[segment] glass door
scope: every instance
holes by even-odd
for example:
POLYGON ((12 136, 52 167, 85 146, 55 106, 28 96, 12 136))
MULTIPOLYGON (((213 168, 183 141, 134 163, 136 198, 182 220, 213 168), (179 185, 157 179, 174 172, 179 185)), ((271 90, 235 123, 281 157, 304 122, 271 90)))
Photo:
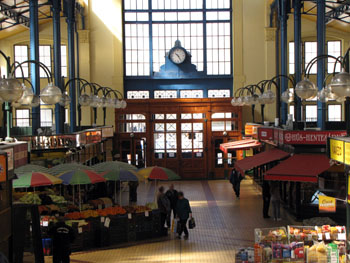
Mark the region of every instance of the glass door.
POLYGON ((181 151, 180 153, 180 158, 181 176, 184 178, 207 178, 206 170, 205 153, 204 149, 205 127, 205 121, 193 119, 195 114, 181 114, 181 126, 180 136, 181 142, 180 147, 181 151))

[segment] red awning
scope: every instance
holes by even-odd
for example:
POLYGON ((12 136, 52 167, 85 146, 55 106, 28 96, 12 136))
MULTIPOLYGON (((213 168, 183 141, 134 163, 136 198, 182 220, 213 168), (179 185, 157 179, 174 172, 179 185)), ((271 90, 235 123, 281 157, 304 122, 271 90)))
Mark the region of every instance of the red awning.
POLYGON ((221 150, 226 153, 229 151, 227 150, 243 150, 260 147, 261 143, 259 141, 250 139, 244 139, 244 140, 228 142, 226 143, 220 144, 220 150, 221 150))
POLYGON ((265 180, 282 181, 306 182, 310 182, 317 183, 318 179, 318 175, 330 168, 330 161, 326 155, 306 154, 296 154, 291 157, 266 172, 264 176, 265 180))
POLYGON ((251 169, 268 163, 288 157, 290 154, 284 151, 275 148, 264 152, 259 153, 251 157, 248 157, 242 160, 236 161, 235 164, 235 168, 243 174, 244 174, 244 172, 251 169))

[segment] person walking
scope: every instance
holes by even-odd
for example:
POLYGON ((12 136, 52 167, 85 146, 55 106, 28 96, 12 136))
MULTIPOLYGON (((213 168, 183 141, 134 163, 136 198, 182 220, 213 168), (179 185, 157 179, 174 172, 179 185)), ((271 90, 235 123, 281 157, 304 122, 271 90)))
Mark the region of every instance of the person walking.
POLYGON ((240 184, 243 178, 241 174, 235 169, 232 169, 231 175, 230 178, 230 183, 232 184, 234 192, 235 192, 237 199, 241 198, 240 197, 240 184))
MULTIPOLYGON (((167 217, 168 219, 168 214, 170 214, 171 208, 170 202, 164 192, 164 187, 162 186, 160 186, 158 190, 157 199, 158 209, 160 210, 161 218, 161 232, 165 235, 167 235, 167 228, 164 227, 167 217)), ((170 226, 171 225, 168 225, 168 229, 170 226)))
POLYGON ((176 207, 177 218, 179 221, 178 238, 181 239, 181 236, 184 231, 185 235, 185 239, 188 239, 189 235, 189 233, 186 225, 189 218, 192 218, 192 213, 190 205, 188 199, 187 200, 184 196, 184 193, 180 191, 178 194, 178 199, 176 207))
POLYGON ((70 261, 71 248, 70 246, 73 241, 74 241, 75 237, 74 230, 64 222, 64 217, 60 216, 57 223, 55 224, 50 228, 48 233, 51 238, 52 236, 53 248, 53 263, 69 263, 70 261))
POLYGON ((280 197, 279 184, 276 182, 274 182, 271 186, 271 203, 272 201, 274 219, 276 221, 281 221, 280 212, 280 197))
POLYGON ((270 218, 269 214, 269 210, 271 195, 269 182, 265 180, 263 180, 262 188, 263 206, 263 218, 270 218))
POLYGON ((178 193, 176 189, 175 191, 174 184, 171 184, 169 187, 169 188, 166 193, 166 195, 170 202, 171 210, 169 214, 167 220, 167 225, 170 226, 171 215, 171 211, 173 212, 173 217, 176 218, 176 207, 178 199, 178 193))
POLYGON ((137 189, 139 185, 138 181, 130 181, 128 182, 129 188, 129 203, 131 203, 132 204, 137 202, 137 189))

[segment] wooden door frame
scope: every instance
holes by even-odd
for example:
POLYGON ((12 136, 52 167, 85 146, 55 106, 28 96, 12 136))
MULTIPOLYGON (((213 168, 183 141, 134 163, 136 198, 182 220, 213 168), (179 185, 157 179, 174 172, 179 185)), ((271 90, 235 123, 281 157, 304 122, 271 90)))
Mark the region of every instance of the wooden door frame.
MULTIPOLYGON (((204 98, 202 99, 144 99, 126 100, 128 106, 124 109, 116 109, 115 114, 116 140, 119 141, 123 139, 130 138, 130 133, 119 133, 119 122, 127 122, 118 119, 120 114, 144 114, 146 118, 143 122, 146 123, 146 133, 134 133, 134 138, 146 138, 146 155, 147 165, 150 166, 154 164, 153 147, 154 144, 153 129, 152 125, 154 124, 153 118, 153 114, 165 114, 174 113, 178 114, 185 113, 206 113, 203 130, 205 138, 203 148, 207 159, 206 166, 207 177, 210 172, 214 172, 215 166, 213 160, 213 139, 215 132, 211 131, 212 123, 211 113, 220 112, 233 112, 237 114, 237 130, 228 132, 228 136, 236 137, 241 139, 242 123, 242 107, 232 106, 230 98, 204 98)), ((181 124, 181 120, 177 118, 176 122, 181 124)))

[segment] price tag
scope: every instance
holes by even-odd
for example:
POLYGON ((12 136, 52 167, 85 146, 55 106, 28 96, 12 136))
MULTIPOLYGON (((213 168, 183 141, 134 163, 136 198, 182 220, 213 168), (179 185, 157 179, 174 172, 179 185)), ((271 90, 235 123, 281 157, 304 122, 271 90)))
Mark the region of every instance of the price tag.
POLYGON ((313 239, 313 238, 312 234, 308 234, 307 237, 307 238, 308 241, 312 241, 313 239))
POLYGON ((83 232, 82 227, 79 227, 78 229, 78 233, 81 234, 83 232))
POLYGON ((109 217, 107 217, 104 224, 105 227, 109 228, 110 222, 110 221, 109 217))
POLYGON ((145 217, 149 217, 149 211, 145 211, 145 217))
POLYGON ((101 217, 101 223, 104 223, 105 221, 105 217, 101 217))
POLYGON ((338 240, 346 240, 346 233, 339 233, 338 236, 338 240))
POLYGON ((326 240, 330 240, 331 238, 330 233, 325 233, 325 238, 326 240))
POLYGON ((318 240, 323 240, 323 236, 322 233, 318 233, 318 240))
POLYGON ((56 212, 55 217, 59 217, 59 213, 58 215, 56 212))
POLYGON ((102 209, 102 204, 98 204, 98 209, 102 209))
POLYGON ((132 219, 132 214, 130 213, 128 213, 128 219, 132 219))

